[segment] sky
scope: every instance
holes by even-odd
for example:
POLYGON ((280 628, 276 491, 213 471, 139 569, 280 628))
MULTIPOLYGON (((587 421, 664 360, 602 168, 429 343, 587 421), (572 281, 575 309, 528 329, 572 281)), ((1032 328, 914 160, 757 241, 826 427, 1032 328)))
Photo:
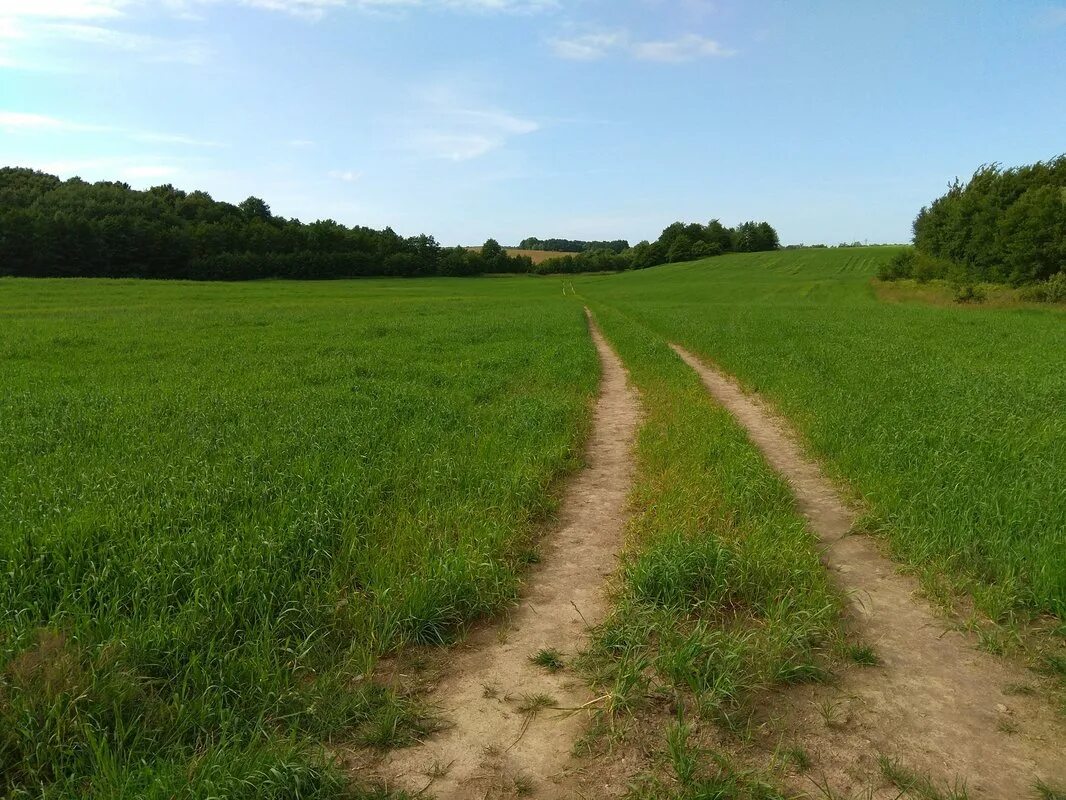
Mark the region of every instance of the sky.
POLYGON ((510 245, 525 237, 650 240, 672 221, 771 221, 785 243, 906 242, 917 210, 983 163, 1024 164, 1066 152, 1066 3, 1003 0, 390 0, 0 0, 0 165, 25 166, 88 180, 122 180, 137 188, 167 183, 236 203, 252 194, 268 201, 275 214, 431 234, 445 245, 480 243, 490 236, 510 245))

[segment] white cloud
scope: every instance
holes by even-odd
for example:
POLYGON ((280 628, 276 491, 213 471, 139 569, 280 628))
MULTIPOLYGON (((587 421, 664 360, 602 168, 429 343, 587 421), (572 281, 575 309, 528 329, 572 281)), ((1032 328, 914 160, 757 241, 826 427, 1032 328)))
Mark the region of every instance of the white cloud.
POLYGON ((538 122, 472 99, 478 89, 445 82, 430 85, 421 89, 409 104, 409 111, 398 122, 398 132, 394 138, 404 147, 419 157, 459 162, 474 159, 506 146, 510 140, 537 132, 541 126, 538 122))
POLYGON ((550 41, 550 45, 558 57, 571 60, 584 60, 588 61, 600 59, 607 55, 609 51, 625 43, 626 35, 619 33, 600 32, 581 35, 568 39, 555 38, 550 41))
POLYGON ((0 40, 9 39, 7 40, 17 39, 21 39, 25 37, 23 30, 18 25, 15 19, 0 17, 0 40))
POLYGON ((203 42, 193 39, 173 39, 145 34, 135 29, 138 19, 162 16, 189 21, 203 21, 207 9, 212 6, 231 5, 290 15, 312 21, 321 19, 329 12, 347 9, 384 13, 399 13, 417 10, 445 10, 460 13, 532 13, 558 7, 559 0, 0 0, 0 68, 56 69, 57 61, 51 53, 32 52, 33 46, 72 42, 137 55, 141 61, 202 65, 209 59, 209 49, 203 42))
POLYGON ((502 138, 474 133, 451 133, 433 130, 427 130, 414 134, 409 140, 410 148, 421 156, 458 162, 473 159, 486 154, 501 146, 503 142, 502 138))
POLYGON ((354 182, 358 181, 362 173, 349 170, 333 170, 328 173, 328 177, 345 182, 354 182))
POLYGON ((10 132, 43 131, 107 131, 112 129, 107 127, 83 124, 39 114, 0 110, 0 129, 10 132))
POLYGON ((295 139, 288 142, 288 146, 299 149, 306 149, 316 147, 316 142, 308 139, 295 139))
POLYGON ((496 110, 484 110, 465 108, 438 109, 436 114, 408 138, 409 147, 417 154, 423 157, 461 162, 477 158, 505 146, 511 138, 532 133, 540 129, 539 123, 496 110))
POLYGON ((14 19, 23 18, 81 20, 89 20, 113 18, 121 16, 124 8, 131 4, 130 0, 0 0, 0 18, 14 19))
MULTIPOLYGON (((144 61, 172 63, 201 64, 208 60, 209 50, 203 42, 193 39, 173 39, 145 34, 129 29, 135 8, 152 7, 141 0, 27 0, 0 0, 0 42, 5 43, 7 66, 54 69, 58 63, 52 51, 62 57, 70 43, 134 54, 144 61), (33 50, 42 45, 52 45, 45 51, 33 50)), ((165 0, 166 10, 176 11, 173 0, 165 0)))
POLYGON ((723 47, 717 40, 694 34, 687 34, 673 39, 661 40, 636 40, 624 32, 594 32, 566 38, 550 39, 549 44, 556 56, 564 59, 589 61, 601 59, 615 53, 622 53, 639 60, 679 63, 710 57, 728 57, 734 55, 736 51, 723 47))
POLYGON ((36 169, 65 178, 78 176, 88 180, 126 180, 134 184, 143 186, 154 185, 161 179, 170 178, 182 174, 183 170, 175 164, 165 163, 161 160, 145 160, 132 156, 106 157, 65 160, 40 161, 33 159, 17 159, 20 165, 36 169))
POLYGON ((84 123, 40 114, 5 110, 0 109, 0 130, 9 133, 41 133, 45 132, 64 133, 107 133, 142 142, 183 145, 197 147, 219 147, 224 146, 217 142, 199 139, 183 135, 134 130, 119 127, 84 123))
POLYGON ((54 23, 41 26, 38 30, 46 37, 76 42, 139 54, 149 61, 171 63, 202 64, 208 60, 208 48, 201 42, 189 39, 173 40, 95 25, 71 23, 54 23))
POLYGON ((693 34, 689 34, 672 40, 649 41, 633 43, 632 52, 634 57, 643 60, 670 62, 684 62, 706 57, 728 57, 734 55, 735 51, 724 48, 715 40, 693 34))
POLYGON ((560 6, 559 0, 351 0, 343 4, 362 9, 379 10, 398 10, 418 8, 434 8, 464 12, 484 12, 529 13, 553 9, 560 6))
MULTIPOLYGON (((194 8, 219 4, 238 5, 267 11, 284 13, 313 20, 320 19, 330 11, 347 8, 367 11, 396 12, 420 9, 437 9, 458 12, 470 12, 531 13, 559 7, 559 0, 167 0, 167 5, 183 17, 195 16, 194 8)), ((145 5, 147 0, 109 0, 99 4, 121 7, 134 4, 145 5)), ((97 5, 87 0, 66 0, 70 5, 97 5)), ((64 5, 59 0, 55 0, 57 5, 64 5)))
POLYGON ((495 130, 502 134, 517 135, 532 133, 539 129, 539 124, 530 120, 523 119, 502 111, 455 108, 451 112, 456 118, 479 128, 495 130))

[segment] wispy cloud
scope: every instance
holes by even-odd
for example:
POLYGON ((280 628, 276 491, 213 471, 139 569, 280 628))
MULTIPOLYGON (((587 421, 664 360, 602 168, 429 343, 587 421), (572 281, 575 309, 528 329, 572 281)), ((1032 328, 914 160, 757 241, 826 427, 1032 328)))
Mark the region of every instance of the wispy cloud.
MULTIPOLYGON (((199 39, 161 37, 131 30, 129 26, 135 22, 132 12, 144 3, 127 0, 45 0, 41 2, 21 2, 17 0, 0 0, 0 44, 4 49, 8 66, 22 66, 30 68, 57 69, 57 54, 61 57, 71 45, 131 54, 143 61, 167 63, 202 64, 209 59, 210 51, 207 45, 199 39)), ((169 1, 165 8, 171 9, 169 1)))
POLYGON ((398 138, 405 148, 419 157, 459 162, 474 159, 504 147, 514 138, 534 133, 542 126, 536 121, 471 99, 472 91, 468 88, 464 90, 453 84, 438 84, 418 92, 409 112, 399 124, 401 132, 398 138))
POLYGON ((611 51, 626 44, 628 38, 625 33, 611 32, 600 32, 580 35, 570 38, 558 38, 550 40, 550 45, 557 56, 564 59, 589 61, 603 58, 611 51))
POLYGON ((229 5, 288 15, 312 22, 342 10, 397 14, 425 10, 488 14, 527 14, 558 8, 560 0, 163 0, 156 2, 149 0, 0 0, 0 67, 20 67, 32 69, 57 69, 54 53, 33 53, 34 46, 53 45, 51 49, 73 42, 85 46, 134 55, 141 61, 204 64, 210 59, 211 50, 203 40, 150 35, 137 28, 147 19, 162 17, 189 20, 204 20, 210 7, 229 5))
POLYGON ((642 60, 672 62, 685 62, 707 57, 727 57, 735 55, 736 51, 724 47, 716 40, 693 34, 689 34, 670 40, 647 41, 633 43, 632 50, 634 57, 642 60))
POLYGON ((130 0, 35 0, 31 2, 24 0, 0 0, 0 17, 10 19, 29 18, 48 19, 93 20, 121 17, 124 9, 132 4, 130 0))
POLYGON ((55 160, 18 159, 20 165, 64 177, 80 176, 88 180, 112 180, 119 179, 146 186, 164 179, 169 179, 184 174, 183 168, 165 159, 130 156, 115 156, 109 157, 55 160))
POLYGON ((440 109, 422 127, 414 131, 407 139, 408 148, 420 156, 457 162, 475 159, 505 146, 511 138, 532 133, 540 129, 539 123, 501 111, 464 108, 440 109))
POLYGON ((549 45, 556 56, 564 59, 587 61, 599 60, 614 54, 622 54, 638 60, 677 63, 692 61, 704 58, 723 58, 735 55, 736 51, 723 46, 716 40, 696 34, 686 34, 672 39, 650 40, 635 39, 625 31, 599 31, 568 37, 560 37, 549 40, 549 45))
POLYGON ((31 113, 0 110, 0 129, 10 132, 45 131, 95 131, 99 132, 112 130, 108 127, 80 123, 39 114, 31 113))
POLYGON ((359 172, 348 170, 333 170, 328 173, 328 177, 337 180, 350 183, 358 181, 362 174, 359 172))
POLYGON ((208 60, 210 51, 206 44, 196 39, 171 39, 95 25, 63 23, 41 25, 37 32, 48 38, 70 41, 136 54, 148 61, 165 63, 203 64, 208 60))
POLYGON ((473 133, 450 133, 438 130, 425 130, 416 132, 407 139, 410 149, 421 156, 458 162, 480 157, 503 145, 503 141, 500 137, 473 133))
POLYGON ((214 5, 235 5, 312 19, 321 18, 329 12, 345 8, 374 11, 399 11, 421 9, 435 9, 459 12, 502 13, 527 13, 559 8, 560 0, 164 0, 163 4, 146 0, 0 0, 0 17, 12 19, 23 18, 81 20, 102 20, 134 15, 137 10, 162 5, 164 10, 177 16, 195 18, 197 10, 214 5))
POLYGON ((350 0, 343 4, 362 9, 395 10, 424 8, 429 9, 439 9, 462 12, 476 12, 531 13, 560 8, 560 0, 350 0))
POLYGON ((132 140, 150 143, 171 144, 199 147, 223 147, 221 143, 183 135, 136 130, 113 126, 87 123, 34 113, 5 110, 0 110, 0 130, 10 134, 25 133, 102 133, 121 136, 132 140))

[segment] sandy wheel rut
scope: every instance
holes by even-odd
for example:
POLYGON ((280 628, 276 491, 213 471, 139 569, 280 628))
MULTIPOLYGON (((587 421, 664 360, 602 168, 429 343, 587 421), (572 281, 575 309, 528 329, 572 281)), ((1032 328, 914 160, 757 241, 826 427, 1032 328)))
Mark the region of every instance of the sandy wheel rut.
POLYGON ((773 726, 775 736, 801 744, 811 757, 813 774, 824 778, 834 791, 873 797, 899 797, 899 789, 887 787, 879 774, 878 757, 883 754, 948 785, 965 781, 970 798, 1034 798, 1037 778, 1060 787, 1066 779, 1066 724, 1041 698, 1007 693, 1008 687, 1036 683, 1034 674, 976 649, 967 637, 950 629, 916 593, 917 582, 898 573, 867 536, 849 535, 856 519, 816 463, 806 457, 788 427, 759 399, 746 395, 732 379, 673 344, 680 357, 699 374, 708 390, 744 426, 771 466, 791 483, 798 505, 822 543, 826 563, 850 599, 852 623, 881 658, 878 666, 847 671, 836 686, 803 687, 784 693, 775 711, 780 717, 773 726))
POLYGON ((558 651, 566 662, 585 646, 588 627, 602 620, 608 608, 604 585, 617 566, 633 473, 631 452, 639 417, 638 398, 617 355, 612 351, 589 316, 589 324, 601 364, 602 378, 586 454, 586 467, 567 485, 555 530, 545 537, 542 563, 530 572, 521 601, 500 624, 481 627, 450 655, 447 673, 429 700, 453 726, 418 747, 392 752, 383 767, 390 784, 412 791, 424 790, 441 799, 525 796, 548 797, 566 796, 559 783, 566 778, 573 746, 584 731, 589 713, 577 710, 594 700, 587 686, 567 668, 554 672, 530 660, 540 650, 558 651))

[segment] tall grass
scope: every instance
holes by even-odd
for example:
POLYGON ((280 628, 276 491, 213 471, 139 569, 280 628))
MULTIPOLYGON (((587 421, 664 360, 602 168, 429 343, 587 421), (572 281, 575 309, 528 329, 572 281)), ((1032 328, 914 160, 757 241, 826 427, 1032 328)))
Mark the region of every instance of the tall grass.
POLYGON ((0 280, 0 796, 335 797, 347 789, 311 744, 336 736, 385 744, 416 733, 420 718, 405 699, 372 679, 376 658, 406 642, 445 642, 465 623, 514 597, 520 570, 535 546, 535 522, 552 508, 553 481, 575 466, 598 371, 579 305, 563 300, 556 284, 528 280, 219 285, 0 280))
POLYGON ((610 307, 649 331, 708 357, 752 389, 763 393, 788 416, 837 478, 851 485, 869 509, 868 526, 884 532, 898 556, 957 587, 971 591, 988 614, 1001 619, 1047 612, 1061 618, 1066 612, 1066 413, 1066 317, 1052 309, 990 309, 879 302, 868 279, 897 250, 892 247, 856 250, 813 250, 730 256, 609 277, 575 279, 575 286, 602 308, 610 307))

